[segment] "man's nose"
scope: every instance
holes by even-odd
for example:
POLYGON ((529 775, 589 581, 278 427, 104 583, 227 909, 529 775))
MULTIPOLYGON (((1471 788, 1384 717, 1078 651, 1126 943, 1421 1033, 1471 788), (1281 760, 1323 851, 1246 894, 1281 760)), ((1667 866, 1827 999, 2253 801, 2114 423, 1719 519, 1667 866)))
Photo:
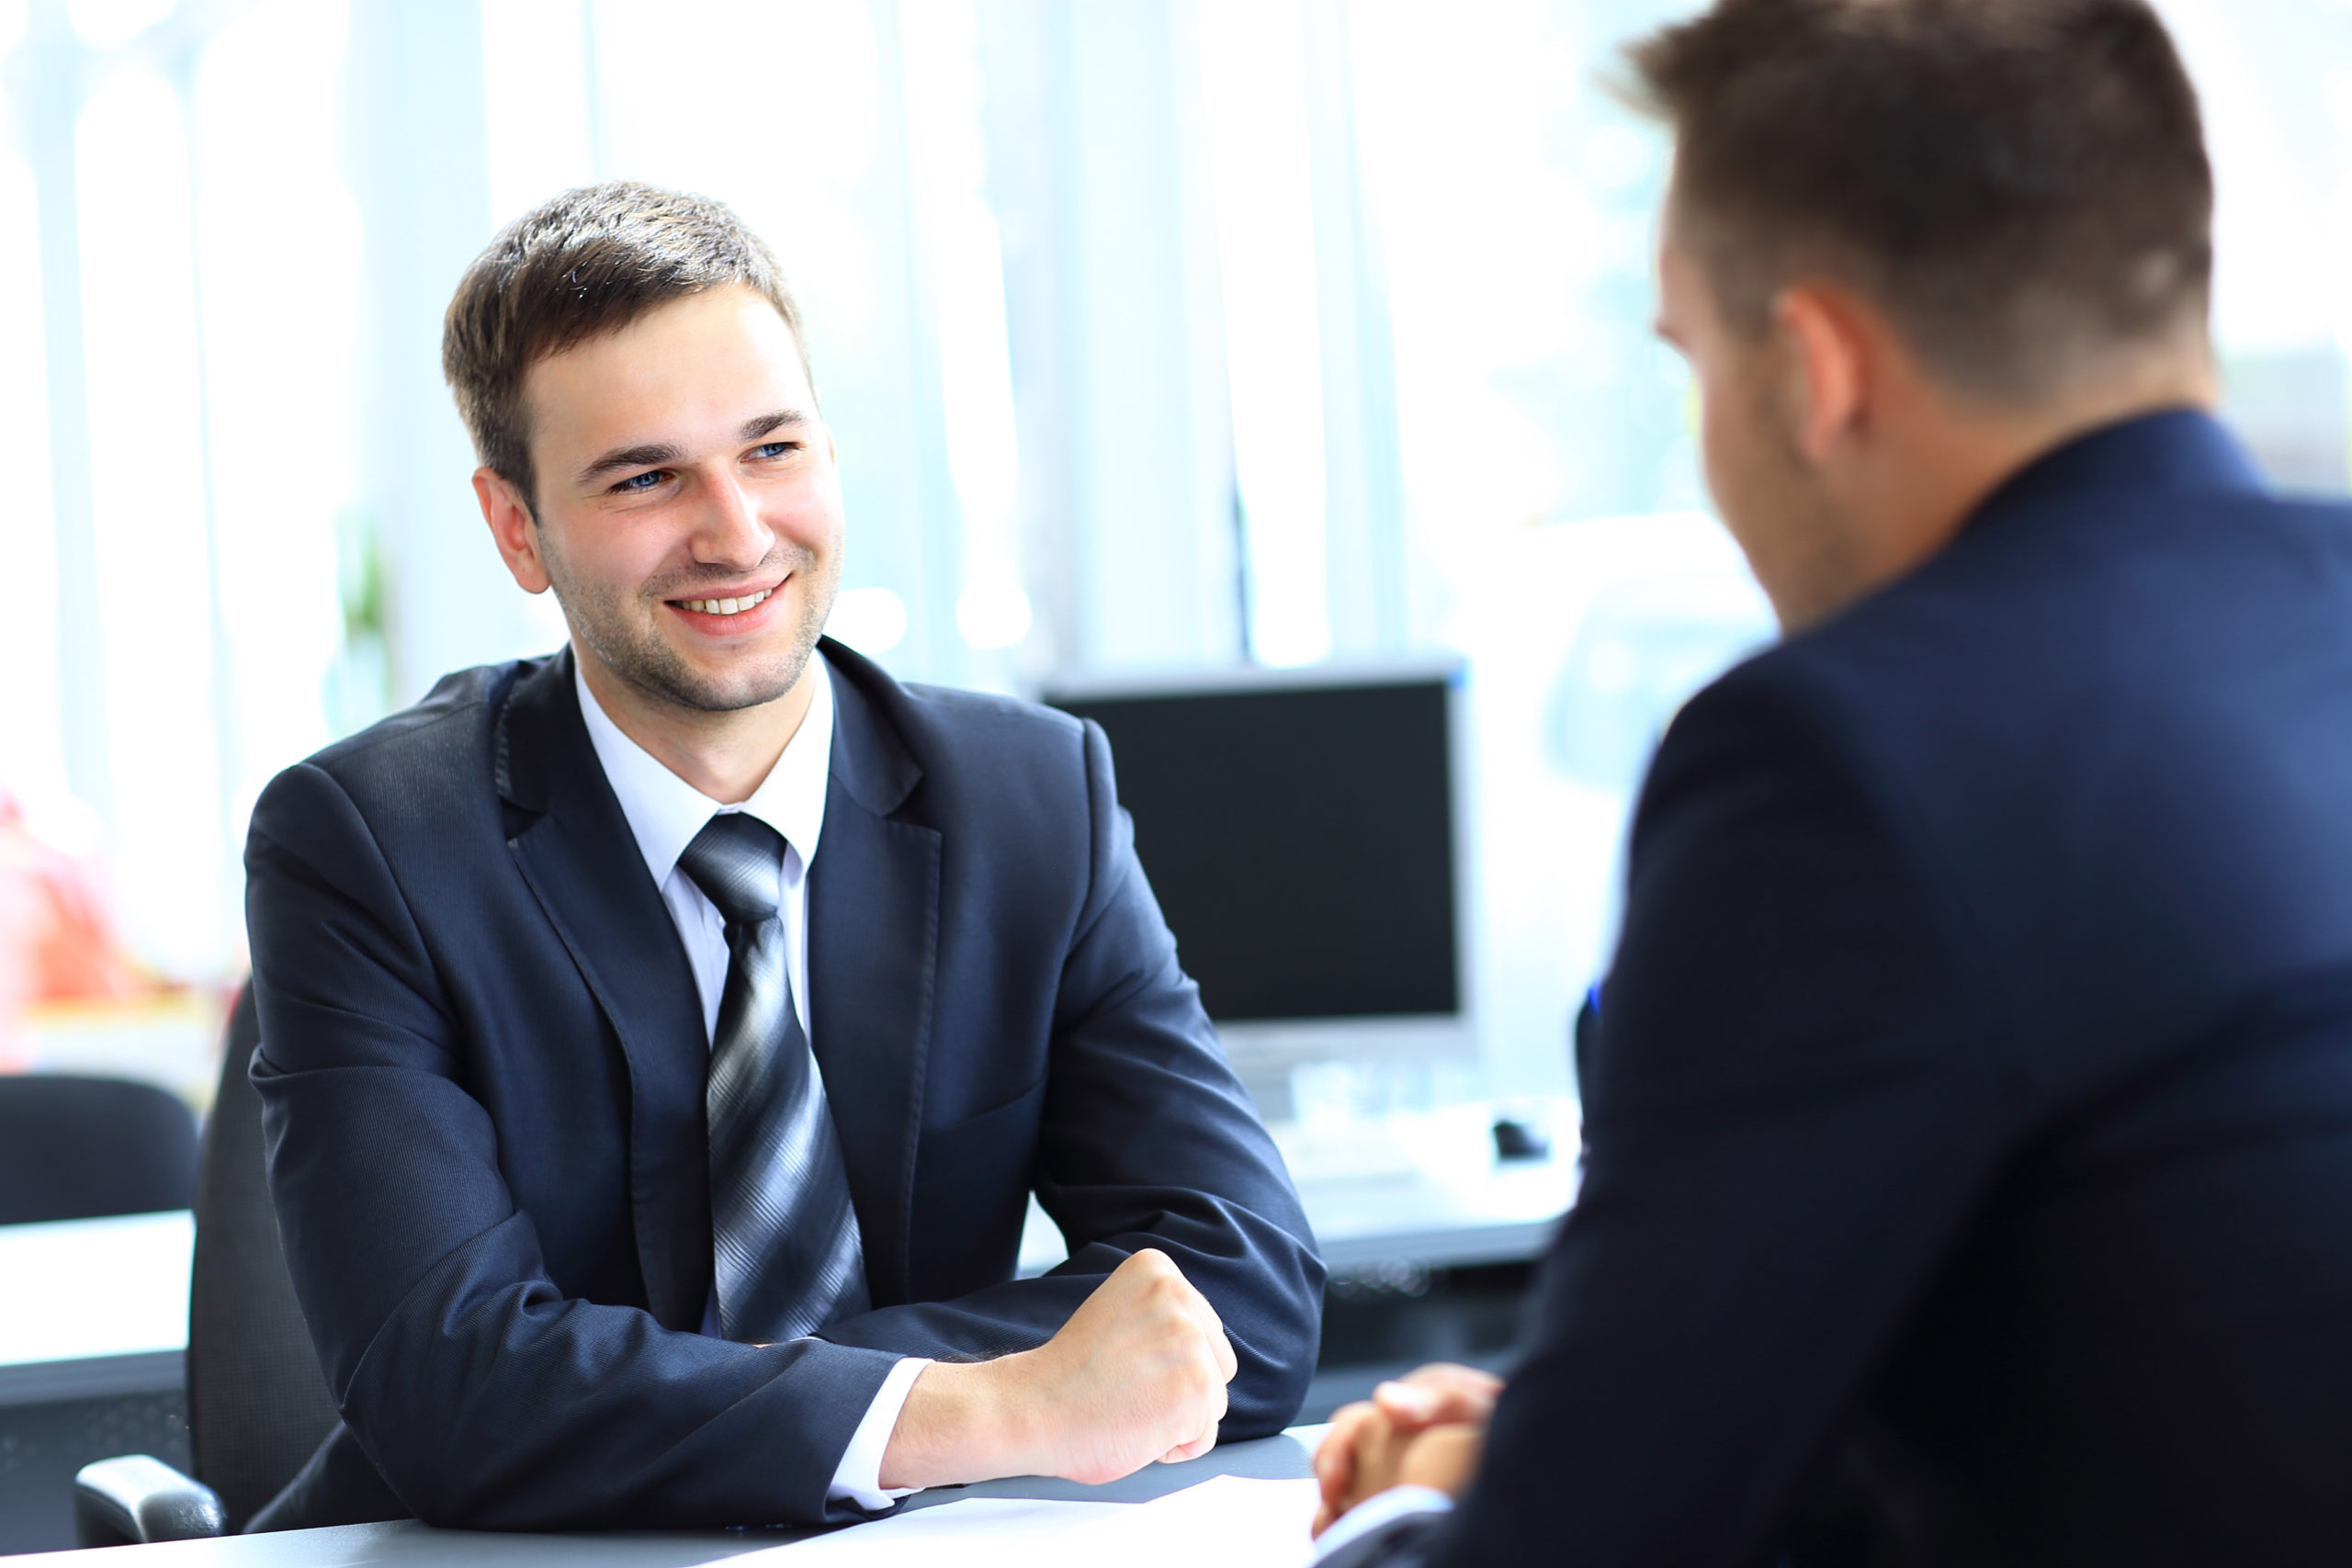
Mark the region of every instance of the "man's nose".
POLYGON ((715 478, 704 488, 705 502, 692 544, 697 561, 746 570, 764 559, 773 547, 774 534, 760 516, 754 499, 733 474, 715 478))

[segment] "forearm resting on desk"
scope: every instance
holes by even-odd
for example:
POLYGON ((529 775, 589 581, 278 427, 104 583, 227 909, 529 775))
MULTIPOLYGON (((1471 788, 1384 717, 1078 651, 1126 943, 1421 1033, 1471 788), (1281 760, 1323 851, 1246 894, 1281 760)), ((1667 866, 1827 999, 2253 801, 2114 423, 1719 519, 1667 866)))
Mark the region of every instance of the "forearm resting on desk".
POLYGON ((1102 1282, 1049 1342, 1036 1348, 978 1363, 935 1362, 924 1368, 909 1393, 882 1461, 880 1480, 887 1489, 966 1483, 1009 1475, 1046 1474, 1091 1483, 1113 1480, 1154 1461, 1193 1459, 1213 1448, 1237 1361, 1215 1311, 1164 1254, 1148 1248, 1128 1258, 1102 1282))

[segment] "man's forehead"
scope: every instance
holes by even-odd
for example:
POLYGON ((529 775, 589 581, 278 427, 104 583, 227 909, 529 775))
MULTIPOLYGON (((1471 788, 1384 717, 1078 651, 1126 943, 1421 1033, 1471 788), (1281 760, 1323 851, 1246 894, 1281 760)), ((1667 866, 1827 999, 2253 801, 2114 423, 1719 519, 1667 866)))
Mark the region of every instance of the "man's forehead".
POLYGON ((765 299, 748 289, 729 288, 666 300, 624 326, 535 360, 525 374, 521 389, 535 435, 594 445, 620 428, 661 424, 663 435, 695 433, 710 439, 732 438, 747 423, 785 413, 813 420, 814 401, 791 328, 765 299))

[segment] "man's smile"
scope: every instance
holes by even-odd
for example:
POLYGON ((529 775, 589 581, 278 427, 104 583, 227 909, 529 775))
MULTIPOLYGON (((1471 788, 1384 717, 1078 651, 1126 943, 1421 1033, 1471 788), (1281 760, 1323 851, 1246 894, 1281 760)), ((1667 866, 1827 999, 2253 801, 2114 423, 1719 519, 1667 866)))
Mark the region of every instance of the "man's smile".
POLYGON ((781 581, 760 587, 741 586, 722 593, 704 592, 695 596, 665 599, 662 604, 691 629, 707 636, 734 637, 763 628, 779 618, 784 602, 780 592, 793 579, 788 575, 781 581))
POLYGON ((725 597, 675 601, 685 609, 698 613, 729 616, 750 610, 767 599, 775 590, 768 589, 740 597, 725 597))

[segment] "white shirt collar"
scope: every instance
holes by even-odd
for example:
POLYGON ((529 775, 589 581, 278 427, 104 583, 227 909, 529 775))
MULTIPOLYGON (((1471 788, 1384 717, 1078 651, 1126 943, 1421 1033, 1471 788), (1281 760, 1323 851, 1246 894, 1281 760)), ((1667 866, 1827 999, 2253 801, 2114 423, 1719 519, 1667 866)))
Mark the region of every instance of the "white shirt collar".
POLYGON ((812 653, 813 682, 808 712, 769 774, 740 808, 717 802, 689 784, 619 729, 598 703, 575 664, 575 684, 582 712, 594 748, 657 887, 664 886, 687 845, 716 813, 741 809, 774 828, 797 854, 786 856, 786 879, 804 874, 816 852, 824 814, 834 706, 828 671, 821 654, 812 653))

